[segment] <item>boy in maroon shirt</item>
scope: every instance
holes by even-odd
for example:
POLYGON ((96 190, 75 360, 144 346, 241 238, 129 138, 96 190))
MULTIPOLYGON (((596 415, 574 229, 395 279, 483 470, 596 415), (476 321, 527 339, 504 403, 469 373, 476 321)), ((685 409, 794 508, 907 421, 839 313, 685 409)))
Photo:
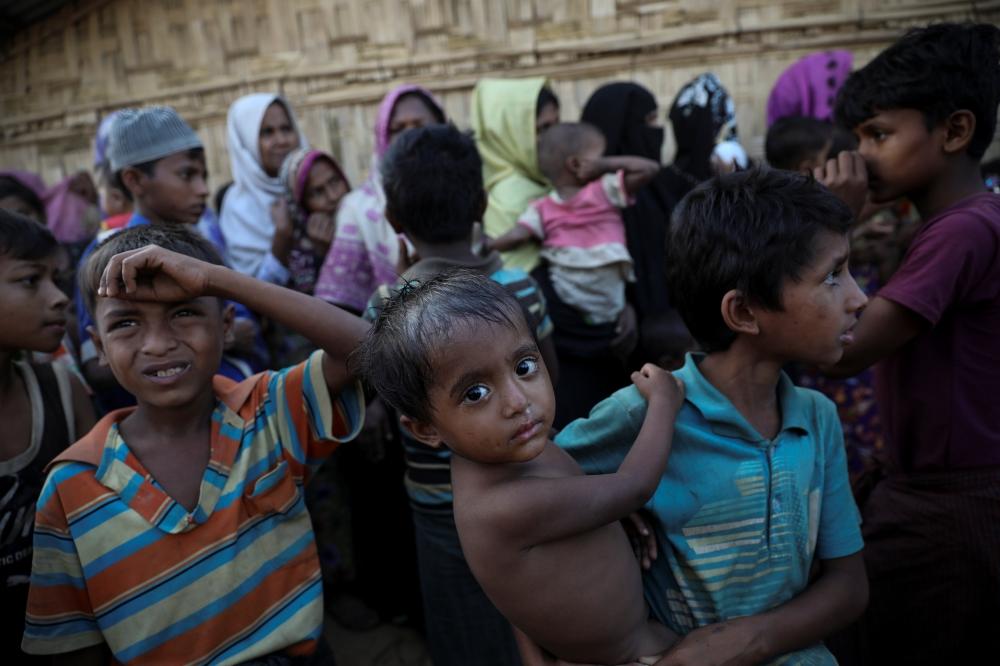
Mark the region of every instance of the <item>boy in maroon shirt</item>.
POLYGON ((877 362, 877 392, 889 436, 888 467, 862 507, 866 563, 871 585, 869 609, 862 621, 861 663, 980 663, 1000 656, 1000 451, 1000 229, 1000 196, 986 192, 978 164, 994 136, 1000 92, 1000 28, 984 24, 939 24, 910 32, 849 78, 837 99, 837 119, 859 137, 859 155, 843 155, 816 174, 834 189, 845 181, 867 179, 869 196, 876 204, 907 196, 925 219, 896 274, 869 304, 855 330, 855 340, 829 374, 849 376, 877 362))

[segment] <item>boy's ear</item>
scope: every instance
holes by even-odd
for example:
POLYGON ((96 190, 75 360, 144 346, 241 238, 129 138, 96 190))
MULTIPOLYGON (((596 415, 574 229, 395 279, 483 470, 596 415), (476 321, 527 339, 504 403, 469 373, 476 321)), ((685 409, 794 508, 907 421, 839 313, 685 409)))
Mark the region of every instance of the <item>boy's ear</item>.
POLYGON ((92 325, 87 327, 87 332, 93 342, 98 355, 98 361, 101 366, 107 366, 108 363, 103 345, 103 342, 96 327, 92 325))
POLYGON ((130 191, 134 198, 142 195, 144 190, 145 184, 147 177, 142 171, 134 167, 124 167, 121 173, 121 179, 126 188, 130 191))
POLYGON ((737 333, 748 335, 758 335, 760 331, 759 323, 753 309, 741 291, 732 288, 723 296, 720 307, 721 315, 728 328, 737 333))
POLYGON ((946 153, 953 154, 965 152, 975 133, 976 125, 976 116, 971 110, 957 110, 948 116, 944 122, 945 135, 943 148, 946 153))
POLYGON ((581 160, 579 156, 575 155, 572 155, 566 158, 565 165, 568 171, 573 174, 576 175, 580 169, 581 165, 581 160))
POLYGON ((234 328, 235 316, 235 306, 231 303, 224 303, 222 309, 223 336, 224 344, 224 349, 230 347, 235 341, 235 332, 234 328))
POLYGON ((411 437, 424 444, 434 448, 440 448, 443 444, 440 435, 435 427, 431 424, 416 420, 409 416, 401 415, 399 418, 400 425, 411 437))

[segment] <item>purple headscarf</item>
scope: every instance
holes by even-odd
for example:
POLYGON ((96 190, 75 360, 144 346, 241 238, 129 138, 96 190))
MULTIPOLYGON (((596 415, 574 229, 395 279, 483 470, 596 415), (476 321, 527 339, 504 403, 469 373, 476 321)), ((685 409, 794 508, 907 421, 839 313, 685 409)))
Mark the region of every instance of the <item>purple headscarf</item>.
POLYGON ((853 65, 853 53, 843 50, 816 53, 805 56, 785 70, 777 80, 769 96, 767 107, 767 126, 769 127, 778 119, 791 116, 805 116, 828 122, 832 120, 833 111, 836 95, 850 73, 853 65))

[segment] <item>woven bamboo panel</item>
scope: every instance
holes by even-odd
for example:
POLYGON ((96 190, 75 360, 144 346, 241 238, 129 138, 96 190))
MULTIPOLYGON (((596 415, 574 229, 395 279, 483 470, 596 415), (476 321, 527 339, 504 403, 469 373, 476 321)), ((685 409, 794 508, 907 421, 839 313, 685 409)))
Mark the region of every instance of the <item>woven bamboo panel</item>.
MULTIPOLYGON (((423 84, 438 93, 456 124, 466 126, 470 89, 481 76, 549 75, 563 103, 564 118, 576 118, 588 95, 605 81, 629 79, 650 87, 665 108, 683 83, 703 71, 714 70, 735 98, 742 139, 752 154, 762 153, 765 99, 774 81, 786 66, 811 50, 850 48, 861 65, 908 27, 938 20, 1000 21, 1000 0, 965 2, 943 0, 477 0, 81 0, 16 35, 0 53, 0 165, 38 170, 49 182, 90 164, 94 129, 102 116, 123 105, 173 104, 199 132, 205 144, 213 181, 217 186, 230 178, 225 143, 225 113, 231 101, 248 92, 273 90, 283 92, 297 111, 311 144, 332 150, 356 183, 369 166, 376 103, 389 88, 406 80, 423 84)), ((673 152, 668 131, 667 157, 673 152)))

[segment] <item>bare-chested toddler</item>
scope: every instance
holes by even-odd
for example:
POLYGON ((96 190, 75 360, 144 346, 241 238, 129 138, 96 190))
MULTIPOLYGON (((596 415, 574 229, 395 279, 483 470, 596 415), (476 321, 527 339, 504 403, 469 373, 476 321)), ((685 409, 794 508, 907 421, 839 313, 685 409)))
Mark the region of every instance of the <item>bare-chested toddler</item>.
POLYGON ((399 290, 386 303, 356 357, 359 372, 379 395, 399 412, 401 424, 417 441, 450 449, 455 518, 464 555, 487 595, 510 622, 533 641, 561 659, 594 664, 651 663, 670 648, 676 638, 670 630, 650 619, 643 597, 639 566, 619 520, 643 505, 654 492, 668 458, 675 417, 683 401, 683 386, 669 373, 653 365, 646 365, 631 378, 648 403, 645 421, 631 450, 616 473, 589 476, 549 438, 555 405, 553 389, 534 338, 518 304, 500 285, 477 273, 454 271, 399 290))

